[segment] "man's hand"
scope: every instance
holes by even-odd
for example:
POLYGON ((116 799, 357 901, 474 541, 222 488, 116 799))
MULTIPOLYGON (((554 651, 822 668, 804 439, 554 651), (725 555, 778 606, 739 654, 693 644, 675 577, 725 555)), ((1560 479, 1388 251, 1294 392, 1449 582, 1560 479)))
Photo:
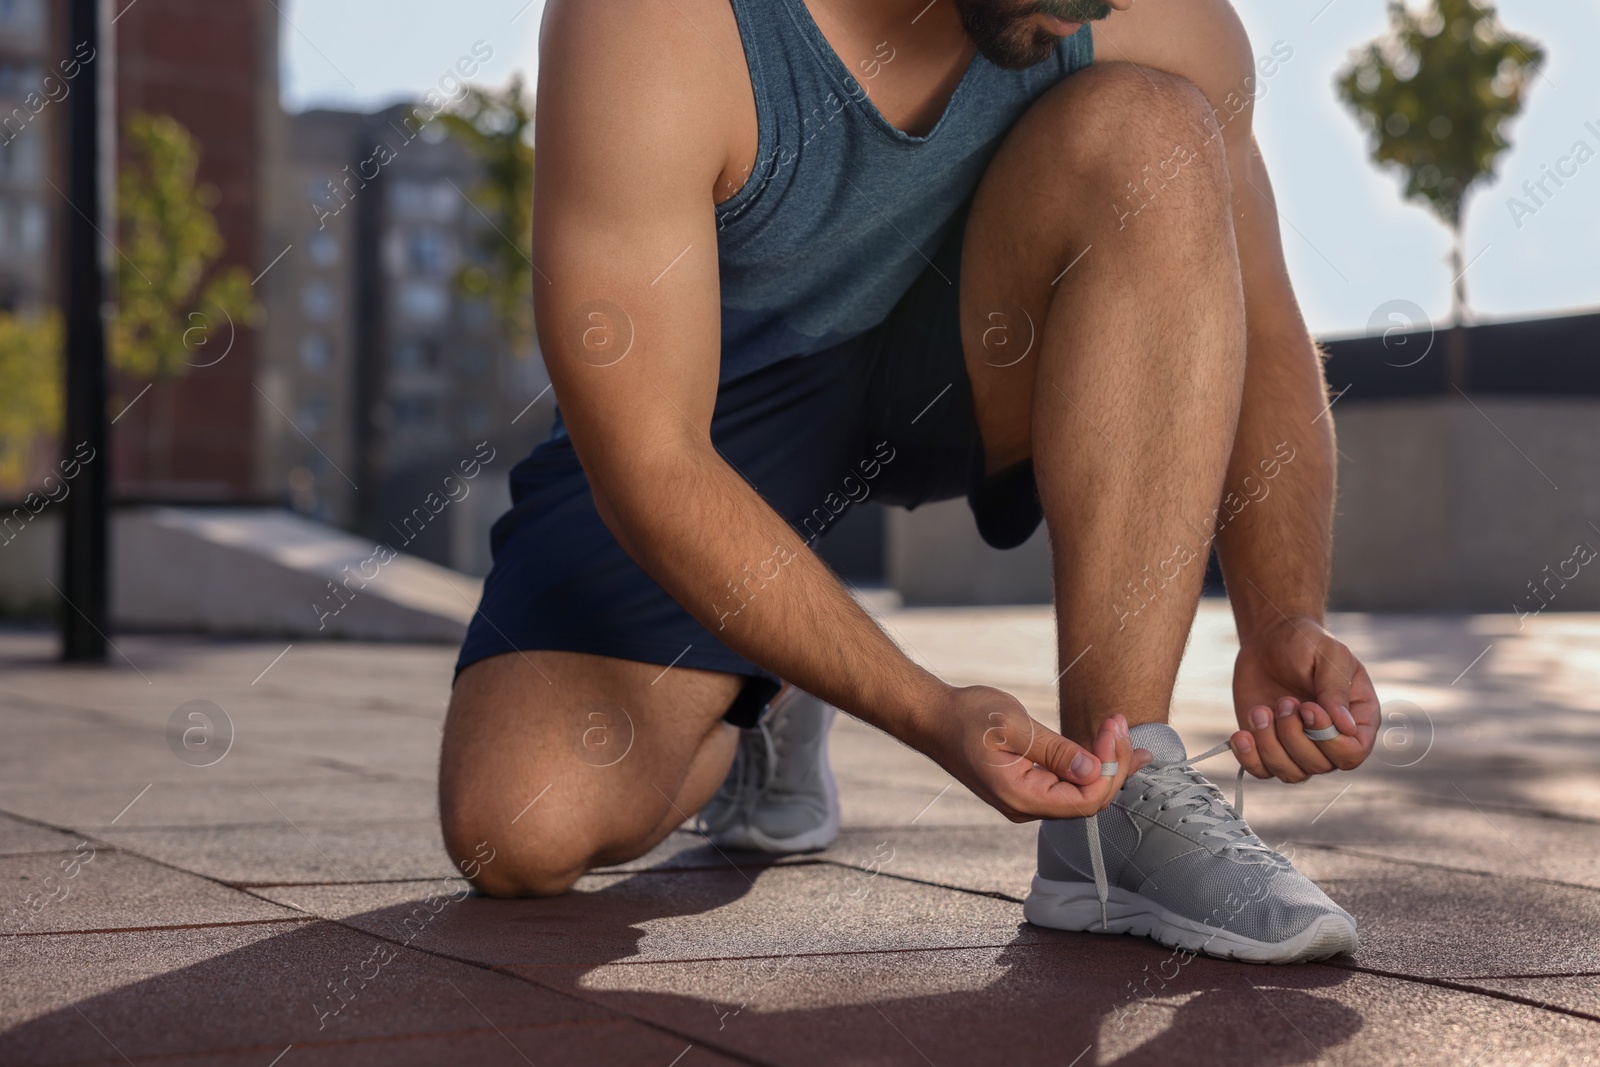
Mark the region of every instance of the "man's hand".
POLYGON ((1292 784, 1335 769, 1350 770, 1360 765, 1372 751, 1381 718, 1380 704, 1366 669, 1346 647, 1310 616, 1291 616, 1244 641, 1236 662, 1233 685, 1237 716, 1242 729, 1231 737, 1232 750, 1242 766, 1257 778, 1275 777, 1292 784), (1307 737, 1307 730, 1327 729, 1330 725, 1338 729, 1338 736, 1324 742, 1307 737))
POLYGON ((1151 761, 1150 752, 1133 748, 1127 722, 1119 715, 1103 721, 1091 751, 1078 745, 1033 719, 1014 697, 986 686, 950 690, 948 700, 925 718, 911 743, 939 764, 981 798, 1014 822, 1089 816, 1108 806, 1130 774, 1151 761), (1115 762, 1115 773, 1102 776, 1102 764, 1115 762))

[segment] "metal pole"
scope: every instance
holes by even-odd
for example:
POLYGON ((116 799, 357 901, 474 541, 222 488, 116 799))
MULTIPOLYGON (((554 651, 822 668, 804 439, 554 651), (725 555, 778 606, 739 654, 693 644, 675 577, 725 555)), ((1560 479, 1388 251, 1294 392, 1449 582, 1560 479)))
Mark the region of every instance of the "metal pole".
MULTIPOLYGON (((108 620, 108 497, 109 473, 105 333, 103 317, 104 283, 101 242, 102 221, 100 127, 102 95, 112 89, 102 74, 107 63, 91 60, 88 78, 68 97, 65 130, 65 181, 69 207, 64 211, 63 300, 66 356, 65 458, 82 466, 64 503, 60 588, 65 602, 60 607, 63 658, 68 661, 99 662, 106 660, 108 620)), ((68 0, 68 46, 75 49, 85 42, 98 61, 101 52, 99 0, 68 0)))

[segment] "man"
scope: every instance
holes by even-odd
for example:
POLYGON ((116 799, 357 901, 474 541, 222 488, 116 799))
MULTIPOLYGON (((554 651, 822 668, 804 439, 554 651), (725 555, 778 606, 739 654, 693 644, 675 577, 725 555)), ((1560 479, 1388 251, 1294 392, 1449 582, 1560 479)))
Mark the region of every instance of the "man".
POLYGON ((588 869, 640 856, 696 812, 715 843, 787 851, 826 846, 839 822, 824 740, 834 706, 912 745, 1013 821, 1041 819, 1038 873, 1024 913, 1041 926, 1139 934, 1217 955, 1288 963, 1354 949, 1355 921, 1262 842, 1192 764, 1165 718, 1214 534, 1242 641, 1233 686, 1241 727, 1228 744, 1244 771, 1292 782, 1362 763, 1375 739, 1380 709, 1364 668, 1324 627, 1334 465, 1325 383, 1286 276, 1271 187, 1250 131, 1258 61, 1225 0, 741 0, 551 0, 542 33, 534 242, 539 333, 561 412, 556 433, 513 472, 514 509, 494 528, 495 565, 464 648, 441 754, 441 807, 447 846, 460 859, 490 840, 497 856, 474 880, 494 896, 559 894, 588 869), (1060 735, 994 688, 951 688, 906 658, 809 549, 848 497, 909 506, 965 495, 988 542, 1010 548, 1047 523, 1054 565, 1062 678, 1060 735))

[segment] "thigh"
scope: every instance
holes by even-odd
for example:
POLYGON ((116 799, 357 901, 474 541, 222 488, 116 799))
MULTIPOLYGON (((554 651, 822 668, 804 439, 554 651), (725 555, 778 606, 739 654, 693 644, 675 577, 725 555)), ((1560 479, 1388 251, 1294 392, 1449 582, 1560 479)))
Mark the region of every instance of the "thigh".
POLYGON ((1009 131, 978 187, 967 222, 961 262, 960 331, 980 434, 993 470, 1030 458, 1035 394, 1052 386, 1038 374, 1047 331, 1054 346, 1086 336, 1094 325, 1052 313, 1058 294, 1108 279, 1122 290, 1139 287, 1146 278, 1118 267, 1113 252, 1135 239, 1159 238, 1159 228, 1130 222, 1147 201, 1177 203, 1156 171, 1175 154, 1175 138, 1188 138, 1189 131, 1153 120, 1173 96, 1186 96, 1178 80, 1158 71, 1140 70, 1125 62, 1109 62, 1079 70, 1041 96, 1009 131))
POLYGON ((626 860, 644 852, 696 811, 716 789, 731 762, 736 732, 720 720, 744 681, 739 676, 558 651, 538 650, 499 655, 471 664, 458 676, 445 726, 440 765, 440 808, 447 846, 454 860, 484 867, 478 884, 500 896, 560 891, 589 866, 626 860))

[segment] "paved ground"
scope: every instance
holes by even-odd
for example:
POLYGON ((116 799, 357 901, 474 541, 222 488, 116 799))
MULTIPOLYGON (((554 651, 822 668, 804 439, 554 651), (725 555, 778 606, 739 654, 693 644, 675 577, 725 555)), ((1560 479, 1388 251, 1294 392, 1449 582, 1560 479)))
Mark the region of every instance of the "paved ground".
MULTIPOLYGON (((435 824, 434 766, 451 658, 449 649, 332 643, 281 645, 128 636, 110 670, 56 668, 46 635, 0 633, 0 1063, 275 1064, 351 1063, 896 1064, 1600 1064, 1600 616, 1547 616, 1535 619, 1346 617, 1339 625, 1371 666, 1391 712, 1382 747, 1366 771, 1294 788, 1257 784, 1246 805, 1263 836, 1286 851, 1362 922, 1363 948, 1352 960, 1287 968, 1179 960, 1149 942, 1037 930, 1023 924, 1019 902, 1032 871, 1033 831, 1001 821, 928 762, 853 721, 833 735, 848 830, 827 854, 775 864, 721 856, 684 832, 636 864, 588 877, 568 897, 536 903, 461 898, 435 824), (203 737, 211 715, 210 754, 169 744, 169 722, 203 737)), ((1050 617, 1038 609, 893 613, 886 620, 906 646, 950 680, 1006 685, 1044 717, 1052 704, 1050 617)), ((1225 735, 1231 639, 1226 616, 1207 607, 1189 651, 1174 718, 1193 750, 1225 735)), ((595 773, 629 774, 628 758, 595 773)))

